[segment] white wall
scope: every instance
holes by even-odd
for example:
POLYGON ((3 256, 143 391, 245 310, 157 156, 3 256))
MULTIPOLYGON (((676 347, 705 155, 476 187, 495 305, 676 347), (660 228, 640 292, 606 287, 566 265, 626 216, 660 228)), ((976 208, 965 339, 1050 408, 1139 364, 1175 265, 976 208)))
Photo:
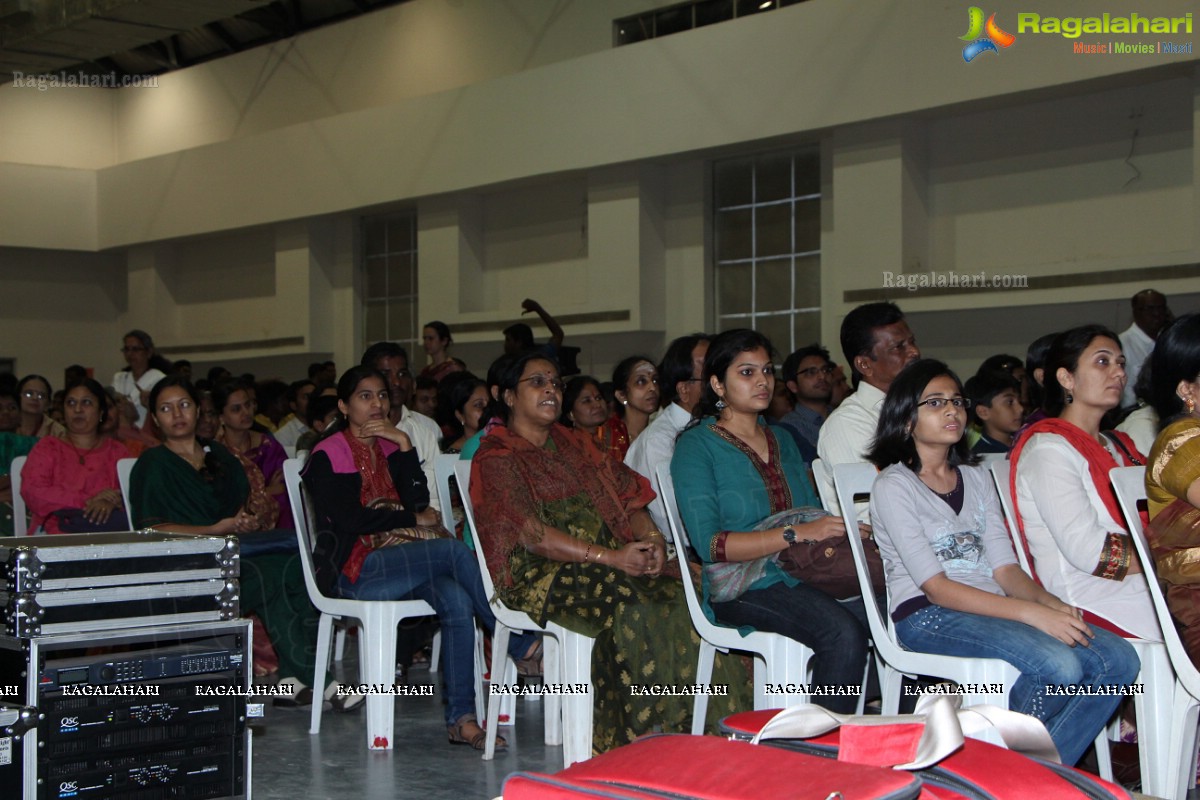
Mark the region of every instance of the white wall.
MULTIPOLYGON (((1195 57, 1096 58, 1074 55, 1063 37, 1023 34, 1011 49, 964 64, 959 56, 965 13, 943 5, 821 0, 628 47, 610 48, 611 20, 654 4, 417 0, 264 48, 164 76, 158 90, 0 90, 0 246, 0 283, 8 285, 7 259, 40 247, 54 263, 68 250, 106 251, 100 262, 123 264, 123 305, 98 304, 87 313, 114 340, 124 327, 146 327, 178 355, 200 362, 332 353, 341 365, 356 360, 362 341, 355 236, 357 216, 398 207, 418 208, 422 317, 463 326, 458 352, 481 369, 526 295, 568 321, 568 343, 584 345, 583 366, 602 373, 626 351, 660 349, 665 339, 711 325, 709 177, 712 159, 819 144, 823 153, 822 339, 835 344, 842 313, 862 301, 893 296, 934 331, 972 324, 978 309, 1081 309, 1109 313, 1145 282, 1136 269, 1200 262, 1197 246, 1197 124, 1200 89, 1195 57), (953 294, 882 290, 882 270, 1016 271, 1049 281, 1041 288, 953 294)), ((944 337, 948 357, 970 359, 984 344, 944 337)), ((1193 290, 1186 275, 1155 284, 1175 295, 1193 290)), ((1192 10, 1182 0, 1165 0, 1157 15, 1192 10)), ((1063 16, 1092 8, 1082 0, 1062 0, 1063 16)), ((1024 327, 1003 349, 1023 347, 1024 327)))

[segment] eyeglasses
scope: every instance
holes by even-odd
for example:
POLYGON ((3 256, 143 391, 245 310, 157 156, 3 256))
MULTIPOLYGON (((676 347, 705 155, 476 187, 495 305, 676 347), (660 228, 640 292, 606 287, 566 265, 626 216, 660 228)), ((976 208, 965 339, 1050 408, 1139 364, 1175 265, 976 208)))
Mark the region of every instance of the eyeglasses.
POLYGON ((543 389, 548 385, 552 386, 555 390, 561 392, 564 386, 563 382, 557 378, 552 378, 545 375, 538 374, 525 378, 519 379, 517 383, 525 382, 529 382, 532 387, 539 390, 543 389))
POLYGON ((948 404, 957 409, 967 409, 971 407, 972 401, 968 398, 959 397, 949 398, 943 398, 935 397, 917 403, 917 407, 927 406, 936 411, 944 408, 948 404))
POLYGON ((796 377, 812 377, 821 374, 826 376, 830 375, 835 371, 835 367, 831 365, 826 365, 822 366, 816 366, 800 370, 796 373, 796 377))
POLYGON ((45 400, 49 396, 47 392, 32 390, 23 390, 22 396, 29 399, 38 399, 45 400))

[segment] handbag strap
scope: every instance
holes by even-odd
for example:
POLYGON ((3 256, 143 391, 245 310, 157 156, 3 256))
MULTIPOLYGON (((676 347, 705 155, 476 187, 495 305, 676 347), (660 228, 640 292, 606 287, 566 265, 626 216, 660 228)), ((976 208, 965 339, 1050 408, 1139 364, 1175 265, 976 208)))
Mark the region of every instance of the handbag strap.
MULTIPOLYGON (((857 728, 872 727, 910 727, 915 723, 921 725, 920 737, 907 763, 890 765, 898 769, 917 770, 934 765, 960 748, 968 735, 978 739, 986 731, 995 731, 1008 749, 1056 763, 1061 763, 1057 750, 1043 724, 1037 719, 995 706, 983 705, 960 709, 961 697, 924 695, 920 699, 913 714, 892 716, 842 715, 812 704, 799 705, 780 712, 762 728, 751 742, 758 743, 765 739, 804 739, 819 736, 845 725, 857 728)), ((881 732, 877 739, 882 742, 888 739, 881 732)))

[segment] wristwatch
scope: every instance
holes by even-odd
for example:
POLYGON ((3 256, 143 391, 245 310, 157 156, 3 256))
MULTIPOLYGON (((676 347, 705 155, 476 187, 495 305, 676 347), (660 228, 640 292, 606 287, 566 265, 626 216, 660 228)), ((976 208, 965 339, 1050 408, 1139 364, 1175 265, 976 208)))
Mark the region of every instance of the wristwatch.
POLYGON ((788 525, 783 527, 783 538, 789 545, 794 543, 797 541, 795 529, 790 525, 788 525))

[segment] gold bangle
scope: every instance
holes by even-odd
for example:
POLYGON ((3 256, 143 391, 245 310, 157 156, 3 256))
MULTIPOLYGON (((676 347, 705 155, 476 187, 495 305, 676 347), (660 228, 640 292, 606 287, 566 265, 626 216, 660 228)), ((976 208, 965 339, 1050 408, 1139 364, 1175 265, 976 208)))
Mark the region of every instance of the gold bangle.
POLYGON ((653 529, 646 533, 646 537, 651 537, 656 536, 665 540, 665 537, 662 532, 656 529, 653 529))

